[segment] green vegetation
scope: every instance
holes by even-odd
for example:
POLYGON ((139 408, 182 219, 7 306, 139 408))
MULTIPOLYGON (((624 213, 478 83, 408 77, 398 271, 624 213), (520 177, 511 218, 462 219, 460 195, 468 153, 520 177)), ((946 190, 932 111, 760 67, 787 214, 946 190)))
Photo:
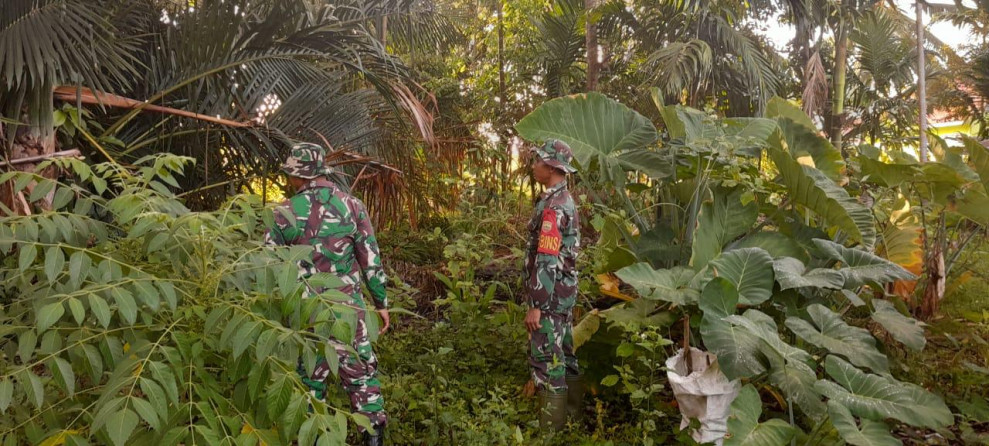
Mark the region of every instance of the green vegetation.
MULTIPOLYGON (((962 52, 929 38, 925 47, 928 110, 918 110, 916 22, 887 1, 655 0, 6 0, 0 11, 0 444, 331 445, 357 443, 368 419, 351 413, 342 391, 317 402, 298 378, 296 367, 312 370, 327 338, 353 337, 354 317, 335 290, 302 300, 297 265, 308 248, 264 248, 262 240, 277 201, 289 191, 277 169, 293 140, 330 146, 334 179, 368 204, 391 280, 392 330, 375 340, 393 444, 693 444, 697 420, 681 431, 681 407, 668 383, 666 361, 688 346, 716 354, 719 372, 738 383, 724 445, 804 445, 989 444, 989 150, 981 138, 989 137, 989 15, 965 3, 941 6, 934 19, 967 26, 974 36, 962 52), (526 148, 551 137, 571 146, 578 170, 569 183, 583 224, 574 338, 588 386, 582 417, 555 434, 539 430, 528 366, 522 264, 526 225, 538 187, 529 175, 526 148), (929 136, 927 151, 918 151, 920 114, 965 119, 971 135, 929 136), (793 25, 796 35, 783 52, 758 27, 769 20, 793 25)), ((333 288, 339 278, 317 273, 309 285, 333 288)))

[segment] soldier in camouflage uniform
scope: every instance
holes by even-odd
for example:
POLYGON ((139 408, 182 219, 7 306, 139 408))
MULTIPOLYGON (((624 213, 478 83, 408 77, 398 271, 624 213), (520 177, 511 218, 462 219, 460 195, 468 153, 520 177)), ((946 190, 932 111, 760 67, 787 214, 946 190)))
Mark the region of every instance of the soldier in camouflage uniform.
POLYGON ((571 165, 572 153, 568 144, 558 140, 549 140, 541 147, 533 148, 533 178, 547 188, 540 198, 528 226, 529 236, 526 253, 525 274, 526 290, 530 308, 524 321, 530 334, 530 363, 533 379, 540 392, 541 410, 540 424, 545 427, 561 428, 568 413, 579 417, 583 393, 583 386, 573 347, 572 328, 572 309, 576 301, 578 280, 576 263, 579 247, 579 219, 574 202, 567 188, 566 174, 577 171, 571 165))
MULTIPOLYGON (((345 284, 337 290, 352 297, 350 304, 356 311, 357 326, 351 347, 358 354, 354 356, 341 341, 329 340, 339 356, 339 377, 350 398, 353 410, 368 417, 375 428, 374 432, 364 433, 368 445, 382 444, 381 432, 387 421, 377 373, 377 360, 369 340, 365 318, 366 306, 362 296, 362 275, 375 306, 383 321, 382 333, 389 327, 386 292, 386 277, 382 267, 376 238, 364 204, 338 187, 326 178, 333 170, 324 164, 324 149, 316 144, 301 143, 293 146, 286 162, 282 167, 296 193, 275 212, 275 224, 266 235, 266 243, 273 245, 313 245, 312 258, 300 262, 300 280, 318 272, 331 273, 339 277, 345 284)), ((317 398, 325 398, 326 380, 332 371, 324 358, 320 358, 312 375, 306 376, 301 364, 298 370, 317 398)), ((323 291, 305 288, 304 298, 323 291)))

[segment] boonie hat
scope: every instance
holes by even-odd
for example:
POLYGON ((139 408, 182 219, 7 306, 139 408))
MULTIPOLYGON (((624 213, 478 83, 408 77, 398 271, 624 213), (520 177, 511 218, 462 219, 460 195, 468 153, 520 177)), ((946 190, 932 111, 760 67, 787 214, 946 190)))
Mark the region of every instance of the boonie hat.
POLYGON ((320 145, 309 143, 297 143, 292 146, 289 154, 285 162, 281 167, 282 171, 291 176, 307 179, 313 179, 322 176, 330 175, 333 171, 333 169, 325 165, 325 149, 320 145))
POLYGON ((538 156, 547 164, 568 173, 576 172, 576 170, 571 164, 573 157, 572 149, 564 142, 556 139, 549 139, 540 147, 532 147, 530 150, 538 156))

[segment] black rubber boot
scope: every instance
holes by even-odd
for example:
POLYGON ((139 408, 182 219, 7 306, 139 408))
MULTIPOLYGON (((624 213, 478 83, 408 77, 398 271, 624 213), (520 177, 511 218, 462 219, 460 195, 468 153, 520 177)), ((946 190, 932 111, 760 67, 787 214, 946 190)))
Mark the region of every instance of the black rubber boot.
POLYGON ((567 388, 567 415, 578 422, 582 417, 584 412, 583 407, 583 402, 585 391, 585 385, 582 373, 581 375, 568 375, 566 378, 567 388))
POLYGON ((383 427, 375 426, 374 431, 364 432, 364 442, 366 446, 383 446, 383 427))
POLYGON ((559 430, 565 425, 567 414, 567 392, 557 393, 550 393, 544 389, 539 391, 540 428, 544 430, 548 429, 559 430))

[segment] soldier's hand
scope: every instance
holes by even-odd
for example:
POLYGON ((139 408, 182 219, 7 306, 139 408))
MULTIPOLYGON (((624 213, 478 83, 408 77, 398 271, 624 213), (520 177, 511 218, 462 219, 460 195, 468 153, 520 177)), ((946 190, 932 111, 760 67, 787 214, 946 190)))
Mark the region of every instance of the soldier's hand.
POLYGON ((383 324, 379 331, 379 335, 383 334, 387 331, 390 326, 390 319, 389 312, 386 308, 382 310, 377 310, 382 320, 383 324))
POLYGON ((533 332, 539 330, 540 326, 541 310, 537 308, 532 308, 528 310, 525 319, 525 324, 526 328, 529 332, 533 332))

